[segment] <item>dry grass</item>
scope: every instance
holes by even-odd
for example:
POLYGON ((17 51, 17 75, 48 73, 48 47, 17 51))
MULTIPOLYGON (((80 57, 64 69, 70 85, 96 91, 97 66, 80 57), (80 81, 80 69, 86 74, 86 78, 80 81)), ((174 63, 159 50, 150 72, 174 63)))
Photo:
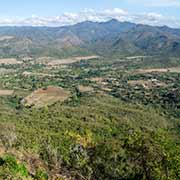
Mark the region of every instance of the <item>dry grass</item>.
POLYGON ((101 87, 102 90, 107 92, 111 92, 113 90, 111 88, 105 87, 101 87))
POLYGON ((164 68, 158 68, 156 69, 140 69, 136 71, 137 74, 141 74, 150 73, 157 73, 155 72, 160 73, 164 73, 168 72, 168 69, 164 68))
POLYGON ((129 83, 127 84, 133 85, 131 86, 135 86, 140 85, 144 87, 142 88, 149 89, 150 89, 158 87, 163 87, 168 86, 163 82, 162 82, 155 80, 131 80, 127 82, 129 83))
POLYGON ((46 65, 54 67, 54 66, 58 66, 70 64, 78 62, 82 60, 89 60, 98 58, 98 56, 87 56, 83 57, 84 56, 80 57, 74 57, 63 59, 54 59, 50 57, 42 57, 38 59, 39 62, 46 65))
POLYGON ((2 58, 4 59, 0 59, 0 65, 4 64, 7 65, 11 65, 20 64, 23 62, 18 61, 14 58, 2 58))
POLYGON ((104 80, 104 78, 100 77, 92 77, 94 78, 90 78, 90 80, 98 83, 102 83, 104 80))
POLYGON ((32 61, 34 59, 31 57, 23 57, 22 60, 25 61, 32 61))
POLYGON ((65 59, 53 60, 47 64, 49 65, 47 66, 56 66, 61 65, 70 64, 78 62, 82 60, 89 60, 97 58, 99 56, 89 56, 85 57, 79 57, 69 58, 65 59))
POLYGON ((35 76, 44 77, 54 77, 54 75, 43 73, 36 73, 25 71, 22 73, 22 76, 27 77, 35 76))
POLYGON ((0 96, 9 96, 13 94, 15 92, 12 90, 0 90, 0 96))
POLYGON ((169 71, 175 73, 180 73, 180 67, 176 67, 172 68, 169 68, 169 71))
POLYGON ((12 69, 0 68, 0 75, 2 75, 16 72, 16 70, 14 69, 12 69))
POLYGON ((70 96, 70 92, 68 91, 63 90, 65 89, 58 87, 54 87, 50 86, 45 89, 39 89, 35 91, 30 95, 26 97, 23 101, 25 105, 25 106, 29 106, 42 107, 44 106, 53 104, 58 101, 62 102, 69 98, 70 96))
POLYGON ((139 74, 154 73, 165 73, 169 72, 174 73, 180 73, 180 67, 174 67, 170 68, 160 68, 146 69, 137 69, 139 70, 135 71, 135 74, 139 74))
POLYGON ((16 37, 10 36, 0 36, 0 41, 9 40, 14 39, 16 37))
POLYGON ((93 88, 89 86, 85 86, 79 85, 78 87, 79 91, 83 93, 86 92, 92 92, 94 89, 93 88))
POLYGON ((131 60, 135 59, 144 58, 148 56, 128 56, 130 57, 126 57, 126 59, 131 60))

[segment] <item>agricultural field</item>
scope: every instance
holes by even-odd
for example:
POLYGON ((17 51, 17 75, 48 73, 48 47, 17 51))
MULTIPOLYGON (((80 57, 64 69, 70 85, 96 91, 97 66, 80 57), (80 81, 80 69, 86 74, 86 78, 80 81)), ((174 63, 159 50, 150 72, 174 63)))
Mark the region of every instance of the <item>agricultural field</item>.
MULTIPOLYGON (((27 106, 33 106, 33 105, 37 107, 41 107, 53 104, 58 101, 62 102, 69 98, 70 94, 69 92, 59 87, 55 87, 51 86, 43 89, 39 89, 35 90, 32 94, 23 99, 24 105, 27 106)), ((0 92, 1 94, 1 90, 0 92)))
POLYGON ((12 90, 0 90, 0 96, 5 96, 12 95, 14 91, 12 90))
POLYGON ((20 61, 18 61, 14 58, 7 58, 3 59, 0 59, 0 65, 4 65, 2 64, 7 65, 14 65, 23 63, 20 61))
POLYGON ((80 57, 74 57, 63 59, 56 59, 48 57, 42 57, 38 59, 38 62, 48 66, 53 67, 64 65, 70 64, 82 61, 95 59, 99 58, 99 56, 84 56, 80 57))
POLYGON ((173 167, 178 165, 180 157, 177 151, 180 147, 176 140, 180 138, 180 133, 179 129, 180 123, 180 68, 176 64, 168 63, 167 67, 159 68, 161 61, 158 57, 149 57, 143 56, 114 58, 114 59, 97 56, 85 57, 70 57, 66 59, 57 59, 54 57, 17 57, 18 60, 12 59, 6 63, 0 63, 0 127, 2 130, 0 133, 1 142, 0 149, 0 161, 4 162, 0 167, 0 171, 5 173, 2 177, 6 177, 5 168, 13 177, 42 180, 39 178, 58 180, 58 179, 71 180, 97 179, 101 180, 118 179, 118 177, 127 178, 145 177, 143 161, 152 175, 152 179, 158 179, 166 169, 169 174, 169 179, 180 177, 179 170, 173 167), (140 155, 144 153, 145 159, 140 155), (16 165, 11 166, 11 161, 16 165), (148 68, 147 64, 152 64, 148 68), (165 163, 165 167, 160 166, 165 163), (17 170, 12 170, 15 166, 17 170))
POLYGON ((138 69, 136 73, 138 74, 153 73, 165 73, 170 72, 174 73, 172 72, 176 73, 180 73, 180 67, 174 67, 170 68, 162 68, 148 69, 138 69))

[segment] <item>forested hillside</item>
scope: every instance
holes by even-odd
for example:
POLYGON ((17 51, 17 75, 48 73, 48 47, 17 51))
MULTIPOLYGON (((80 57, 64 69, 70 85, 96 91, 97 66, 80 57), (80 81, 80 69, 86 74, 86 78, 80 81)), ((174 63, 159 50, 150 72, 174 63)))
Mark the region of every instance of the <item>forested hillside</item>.
POLYGON ((100 23, 88 21, 83 22, 75 25, 62 27, 0 27, 0 50, 1 56, 14 55, 18 56, 19 54, 24 55, 39 56, 41 55, 63 57, 70 55, 90 55, 95 53, 104 56, 112 56, 117 57, 120 55, 158 55, 179 56, 180 48, 180 29, 173 29, 165 26, 163 27, 157 27, 127 22, 120 22, 114 19, 107 22, 100 23))

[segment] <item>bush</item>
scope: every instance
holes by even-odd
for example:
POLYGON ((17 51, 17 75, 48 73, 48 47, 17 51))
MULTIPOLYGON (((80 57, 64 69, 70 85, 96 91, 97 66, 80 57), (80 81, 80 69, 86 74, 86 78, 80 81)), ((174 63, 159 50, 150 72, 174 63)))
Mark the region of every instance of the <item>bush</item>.
POLYGON ((48 180, 48 175, 44 170, 38 169, 35 175, 34 179, 37 180, 48 180))
POLYGON ((28 177, 28 172, 24 164, 18 163, 15 157, 11 155, 5 155, 4 157, 0 158, 0 177, 3 178, 11 177, 15 178, 16 177, 22 178, 24 177, 28 177))

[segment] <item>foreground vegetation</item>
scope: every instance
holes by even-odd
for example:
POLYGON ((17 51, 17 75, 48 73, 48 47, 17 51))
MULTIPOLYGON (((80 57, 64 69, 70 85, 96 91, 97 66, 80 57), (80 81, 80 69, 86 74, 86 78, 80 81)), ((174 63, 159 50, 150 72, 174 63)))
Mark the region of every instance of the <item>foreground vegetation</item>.
POLYGON ((39 62, 35 57, 28 61, 24 61, 20 57, 18 60, 23 62, 16 64, 1 64, 0 69, 0 90, 12 90, 10 95, 0 94, 0 138, 1 142, 0 153, 0 177, 3 179, 35 179, 42 180, 46 179, 111 180, 123 179, 124 180, 175 180, 180 178, 180 147, 179 140, 180 132, 179 128, 180 124, 180 96, 179 92, 180 76, 178 65, 180 61, 179 59, 170 57, 163 61, 163 66, 161 57, 138 57, 123 57, 115 59, 101 58, 69 64, 58 65, 53 67, 39 62), (40 108, 36 106, 37 101, 35 101, 29 106, 25 106, 24 100, 30 95, 40 89, 47 90, 50 86, 59 87, 70 93, 69 98, 61 102, 55 101, 49 104, 45 103, 42 107, 43 99, 40 108), (166 69, 174 67, 177 69, 163 71, 159 71, 158 68, 162 68, 166 69), (147 72, 147 68, 155 69, 147 72))

